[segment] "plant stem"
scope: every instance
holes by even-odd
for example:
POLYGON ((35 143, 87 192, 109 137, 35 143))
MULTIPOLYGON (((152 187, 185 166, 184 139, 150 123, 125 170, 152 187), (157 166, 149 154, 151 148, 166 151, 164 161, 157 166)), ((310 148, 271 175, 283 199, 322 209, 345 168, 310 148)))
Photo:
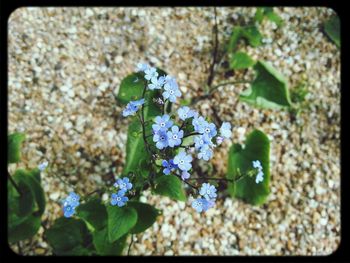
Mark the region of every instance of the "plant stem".
POLYGON ((129 245, 127 254, 129 257, 130 253, 130 250, 133 243, 134 236, 132 233, 131 237, 131 241, 129 245))
POLYGON ((8 171, 8 177, 11 183, 19 194, 22 195, 22 193, 20 189, 17 184, 12 177, 8 171))
POLYGON ((246 175, 240 175, 240 176, 234 179, 221 178, 209 177, 204 177, 190 178, 186 180, 200 180, 204 179, 208 180, 225 181, 234 183, 238 181, 244 177, 246 175))

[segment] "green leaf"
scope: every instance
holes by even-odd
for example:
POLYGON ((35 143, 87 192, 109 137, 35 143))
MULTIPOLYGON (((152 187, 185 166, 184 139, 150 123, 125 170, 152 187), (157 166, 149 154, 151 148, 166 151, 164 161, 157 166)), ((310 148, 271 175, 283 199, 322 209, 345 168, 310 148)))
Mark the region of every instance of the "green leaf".
POLYGON ((153 225, 153 224, 156 220, 158 215, 159 215, 159 211, 154 207, 150 205, 143 203, 139 202, 131 201, 127 205, 133 208, 137 211, 137 222, 135 226, 131 229, 130 233, 135 234, 140 233, 144 231, 148 228, 153 225))
POLYGON ((31 215, 22 217, 19 217, 14 214, 10 215, 9 216, 9 221, 14 220, 11 225, 9 222, 8 229, 8 242, 10 243, 14 243, 19 241, 22 240, 30 238, 37 233, 40 227, 41 223, 41 218, 36 216, 31 215))
POLYGON ((146 81, 144 78, 144 74, 140 72, 138 73, 133 73, 124 78, 121 83, 119 91, 117 97, 116 97, 119 102, 123 104, 127 104, 128 102, 141 99, 144 86, 146 85, 146 81))
POLYGON ((256 26, 247 26, 243 28, 242 27, 241 36, 246 39, 251 46, 256 47, 260 46, 262 43, 262 36, 260 32, 256 26))
POLYGON ((264 203, 270 191, 269 190, 270 173, 269 168, 269 153, 270 145, 268 137, 262 132, 258 130, 255 130, 247 136, 244 149, 238 144, 233 145, 230 149, 229 153, 227 177, 229 179, 235 179, 238 175, 237 171, 238 169, 242 175, 253 169, 252 162, 258 159, 261 163, 263 168, 264 180, 257 184, 255 181, 255 176, 252 177, 246 176, 234 183, 228 183, 228 190, 231 196, 243 199, 245 201, 254 205, 260 205, 264 203))
POLYGON ((21 157, 20 150, 21 143, 25 140, 25 136, 23 133, 19 133, 18 132, 8 135, 8 163, 15 163, 19 162, 21 157))
POLYGON ((257 9, 257 10, 255 14, 254 19, 256 22, 261 23, 264 17, 264 8, 260 7, 258 8, 257 9))
POLYGON ((273 22, 279 27, 283 25, 283 20, 279 15, 272 11, 273 12, 266 12, 266 17, 272 22, 273 22))
POLYGON ((255 64, 255 61, 247 54, 243 52, 238 52, 236 53, 235 53, 231 56, 230 65, 232 69, 237 70, 249 68, 255 64))
POLYGON ((324 23, 324 30, 325 32, 332 41, 336 44, 339 49, 341 45, 340 34, 340 20, 338 16, 337 15, 333 15, 329 20, 324 23))
POLYGON ((257 9, 254 20, 258 22, 259 23, 261 23, 264 18, 265 17, 270 20, 270 21, 275 23, 278 27, 282 25, 283 23, 283 21, 281 17, 274 12, 272 7, 261 7, 257 9))
POLYGON ((238 42, 242 35, 242 27, 238 26, 237 26, 235 27, 234 27, 230 37, 229 43, 227 49, 228 53, 230 53, 234 52, 238 44, 238 42))
POLYGON ((49 244, 51 245, 55 254, 60 255, 78 255, 87 254, 88 250, 81 249, 88 247, 92 242, 92 237, 85 224, 83 220, 79 219, 71 218, 67 218, 61 217, 55 221, 54 225, 45 232, 45 234, 49 244))
POLYGON ((103 228, 106 227, 107 223, 107 212, 106 207, 102 204, 100 199, 94 198, 77 207, 77 216, 79 217, 90 224, 94 229, 98 230, 103 228))
POLYGON ((117 240, 130 231, 135 225, 137 221, 137 213, 135 209, 126 206, 122 207, 111 206, 107 206, 108 220, 108 232, 109 242, 113 242, 117 240))
POLYGON ((283 76, 272 67, 268 62, 258 61, 254 67, 256 74, 255 80, 252 83, 250 88, 240 94, 240 99, 243 101, 259 107, 278 109, 292 106, 287 85, 287 82, 283 76))
POLYGON ((115 241, 113 243, 109 242, 107 228, 103 228, 102 230, 96 231, 93 234, 93 242, 97 252, 99 255, 108 256, 108 255, 113 256, 121 255, 126 243, 127 235, 122 236, 122 237, 115 241))
POLYGON ((156 186, 154 192, 157 194, 167 196, 173 199, 181 201, 186 201, 186 197, 185 192, 182 186, 182 181, 181 183, 180 179, 173 175, 164 175, 156 179, 156 186))

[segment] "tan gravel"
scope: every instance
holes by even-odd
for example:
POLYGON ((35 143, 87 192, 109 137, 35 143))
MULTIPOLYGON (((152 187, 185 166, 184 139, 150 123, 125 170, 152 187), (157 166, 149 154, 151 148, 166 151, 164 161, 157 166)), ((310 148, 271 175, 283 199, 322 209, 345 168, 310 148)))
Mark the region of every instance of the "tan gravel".
MULTIPOLYGON (((164 69, 176 78, 184 95, 190 97, 201 95, 211 57, 211 29, 214 22, 212 8, 22 8, 16 10, 9 19, 9 78, 8 87, 9 131, 23 131, 28 135, 23 150, 23 163, 18 166, 34 167, 45 159, 53 165, 52 171, 42 176, 48 203, 43 222, 49 227, 62 213, 58 201, 71 189, 61 181, 70 182, 81 195, 112 181, 122 168, 125 156, 124 150, 128 120, 120 117, 122 109, 116 105, 114 96, 123 77, 132 72, 137 62, 145 61, 164 69)), ((242 143, 246 135, 255 127, 264 131, 271 139, 271 193, 265 206, 257 207, 229 198, 220 199, 215 208, 202 215, 197 214, 188 203, 175 202, 165 197, 153 196, 147 191, 142 199, 163 210, 163 214, 151 228, 138 236, 130 251, 134 255, 326 255, 336 250, 340 239, 340 52, 320 30, 320 25, 334 13, 330 8, 275 8, 286 24, 278 30, 273 23, 266 21, 261 25, 265 45, 254 49, 241 43, 240 48, 256 59, 268 60, 289 79, 290 88, 306 80, 310 93, 307 98, 309 106, 296 122, 292 122, 288 112, 257 109, 238 100, 238 95, 245 85, 221 87, 212 100, 199 103, 196 108, 204 114, 212 115, 209 103, 213 104, 220 117, 235 126, 233 140, 217 150, 212 162, 218 176, 224 176, 226 169, 227 151, 231 143, 242 143)), ((256 8, 218 8, 220 42, 227 38, 233 26, 252 21, 256 8)), ((34 238, 20 242, 23 255, 51 255, 50 246, 42 239, 43 228, 34 238)), ((243 73, 238 73, 229 80, 243 79, 243 73)), ((214 82, 226 81, 224 76, 219 76, 214 82)), ((246 79, 250 78, 252 73, 249 69, 246 79)), ((15 244, 12 249, 19 251, 15 244)))

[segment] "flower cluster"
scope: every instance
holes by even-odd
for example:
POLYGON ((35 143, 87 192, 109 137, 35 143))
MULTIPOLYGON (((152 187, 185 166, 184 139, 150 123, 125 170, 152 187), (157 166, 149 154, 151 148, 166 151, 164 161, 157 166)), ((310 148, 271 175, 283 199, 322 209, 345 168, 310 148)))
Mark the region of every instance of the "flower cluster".
POLYGON ((78 205, 79 207, 79 202, 80 196, 73 192, 70 192, 68 196, 62 201, 63 206, 63 210, 64 216, 68 218, 72 216, 75 212, 75 209, 78 205))
POLYGON ((159 89, 159 90, 163 89, 163 91, 162 95, 164 99, 164 100, 168 100, 173 103, 176 102, 176 98, 181 96, 181 92, 175 79, 175 78, 169 75, 165 76, 159 76, 157 69, 147 64, 139 63, 137 66, 136 70, 139 72, 143 72, 145 74, 144 77, 148 82, 148 89, 151 90, 159 89))
POLYGON ((215 200, 217 196, 216 191, 218 190, 214 187, 216 186, 211 185, 208 183, 204 183, 201 188, 199 192, 200 196, 192 202, 192 207, 198 212, 204 212, 215 205, 215 200))
POLYGON ((258 169, 258 171, 255 182, 258 184, 258 183, 263 181, 263 177, 264 175, 262 166, 259 160, 254 161, 252 163, 254 168, 257 169, 258 169))
POLYGON ((132 183, 129 182, 129 178, 125 177, 124 178, 118 179, 114 185, 115 187, 119 189, 117 193, 113 193, 111 196, 111 202, 110 200, 111 205, 120 207, 124 206, 129 199, 128 198, 128 197, 124 195, 126 194, 128 190, 132 189, 132 183))

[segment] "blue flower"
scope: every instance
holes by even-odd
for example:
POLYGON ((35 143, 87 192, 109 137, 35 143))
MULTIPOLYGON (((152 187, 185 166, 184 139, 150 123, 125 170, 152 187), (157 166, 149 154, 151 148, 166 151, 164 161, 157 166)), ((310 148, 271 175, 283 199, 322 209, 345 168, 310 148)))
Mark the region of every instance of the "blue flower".
POLYGON ((200 148, 200 150, 198 154, 198 158, 207 161, 211 158, 212 158, 213 152, 210 148, 209 145, 206 144, 204 145, 200 148))
POLYGON ((79 207, 79 202, 80 196, 73 192, 70 192, 68 196, 62 201, 63 205, 63 210, 65 218, 66 217, 70 217, 75 213, 75 209, 78 205, 79 207))
POLYGON ((111 202, 110 200, 111 205, 115 206, 116 204, 119 208, 120 207, 124 206, 127 201, 128 201, 128 197, 124 196, 125 192, 126 191, 120 190, 116 193, 118 194, 113 193, 111 196, 111 202))
POLYGON ((120 190, 124 190, 126 191, 131 189, 132 187, 132 183, 130 183, 129 178, 125 177, 124 178, 118 179, 117 180, 115 184, 114 185, 115 187, 119 187, 120 190))
POLYGON ((136 101, 130 101, 127 105, 125 109, 123 111, 122 115, 125 117, 130 115, 134 115, 142 104, 144 104, 145 100, 144 98, 136 101))
POLYGON ((148 88, 151 90, 157 89, 161 89, 165 82, 165 78, 166 77, 162 76, 157 79, 157 77, 153 77, 150 84, 148 84, 148 88))
POLYGON ((214 123, 209 123, 207 122, 205 123, 198 128, 198 132, 202 134, 204 134, 210 138, 215 136, 217 133, 216 127, 214 123))
POLYGON ((190 177, 190 173, 189 173, 186 171, 182 171, 181 176, 182 180, 185 180, 189 178, 190 177))
POLYGON ((39 164, 38 167, 38 168, 41 172, 46 169, 47 165, 48 167, 48 163, 49 162, 45 161, 44 162, 39 164))
POLYGON ((216 139, 217 146, 218 145, 220 145, 223 141, 224 140, 223 137, 218 136, 216 139))
POLYGON ((211 185, 208 183, 203 183, 199 193, 207 200, 211 200, 216 198, 217 197, 216 190, 215 186, 211 185))
POLYGON ((166 132, 161 130, 160 130, 156 132, 153 137, 153 141, 156 142, 156 147, 161 150, 169 145, 168 142, 168 137, 166 132))
POLYGON ((212 146, 213 143, 211 142, 211 138, 207 137, 208 136, 199 135, 194 137, 195 149, 200 150, 203 146, 208 145, 208 146, 212 146))
POLYGON ((227 122, 223 122, 221 127, 220 128, 220 133, 222 137, 223 135, 223 137, 228 139, 229 138, 231 137, 232 133, 231 128, 231 124, 227 122))
POLYGON ((256 168, 260 170, 262 169, 262 168, 261 164, 259 160, 254 161, 252 163, 254 168, 256 168))
POLYGON ((162 166, 166 168, 163 169, 163 173, 166 175, 169 175, 171 171, 175 170, 177 167, 176 163, 175 165, 172 158, 171 160, 170 158, 169 162, 165 160, 162 161, 162 166))
POLYGON ((206 199, 200 198, 195 199, 192 203, 192 208, 194 208, 197 212, 201 213, 199 212, 205 212, 209 207, 209 203, 206 199))
POLYGON ((255 182, 258 184, 258 183, 263 181, 264 177, 263 179, 264 174, 260 169, 258 173, 259 174, 257 174, 255 182))
POLYGON ((183 130, 179 130, 178 126, 174 126, 176 125, 172 126, 171 131, 169 131, 167 132, 168 142, 169 146, 172 147, 176 146, 181 144, 181 138, 183 138, 183 130))
POLYGON ((152 125, 152 128, 155 133, 159 131, 159 130, 166 131, 171 127, 173 123, 170 119, 169 115, 166 114, 162 116, 157 116, 155 119, 155 124, 152 125))
POLYGON ((79 205, 79 201, 80 199, 79 195, 75 194, 77 193, 71 192, 69 194, 63 202, 64 204, 64 206, 69 205, 75 208, 76 207, 79 205))
POLYGON ((136 69, 136 71, 140 72, 138 71, 143 71, 143 72, 147 70, 150 66, 148 64, 142 63, 138 63, 136 69))
POLYGON ((179 108, 177 112, 179 117, 181 120, 185 120, 189 118, 193 117, 195 112, 188 107, 186 106, 179 108))
POLYGON ((145 78, 146 80, 150 80, 155 77, 155 79, 158 75, 158 73, 156 69, 157 68, 152 67, 148 67, 144 72, 145 72, 145 78))
POLYGON ((181 93, 175 80, 176 79, 171 79, 167 81, 166 82, 164 86, 164 91, 162 94, 164 98, 165 99, 169 99, 170 102, 176 102, 176 97, 180 97, 181 95, 181 93))
POLYGON ((182 151, 176 155, 174 159, 174 164, 178 165, 179 169, 183 170, 181 171, 186 171, 190 170, 192 166, 191 164, 192 160, 192 156, 190 155, 185 155, 187 154, 183 151, 182 151))
POLYGON ((194 130, 198 132, 200 129, 204 128, 204 127, 207 123, 207 121, 201 116, 197 117, 199 116, 194 116, 194 119, 192 121, 192 125, 194 126, 194 130))
POLYGON ((70 205, 67 205, 63 207, 64 218, 65 217, 67 218, 72 217, 75 212, 75 207, 70 205))

